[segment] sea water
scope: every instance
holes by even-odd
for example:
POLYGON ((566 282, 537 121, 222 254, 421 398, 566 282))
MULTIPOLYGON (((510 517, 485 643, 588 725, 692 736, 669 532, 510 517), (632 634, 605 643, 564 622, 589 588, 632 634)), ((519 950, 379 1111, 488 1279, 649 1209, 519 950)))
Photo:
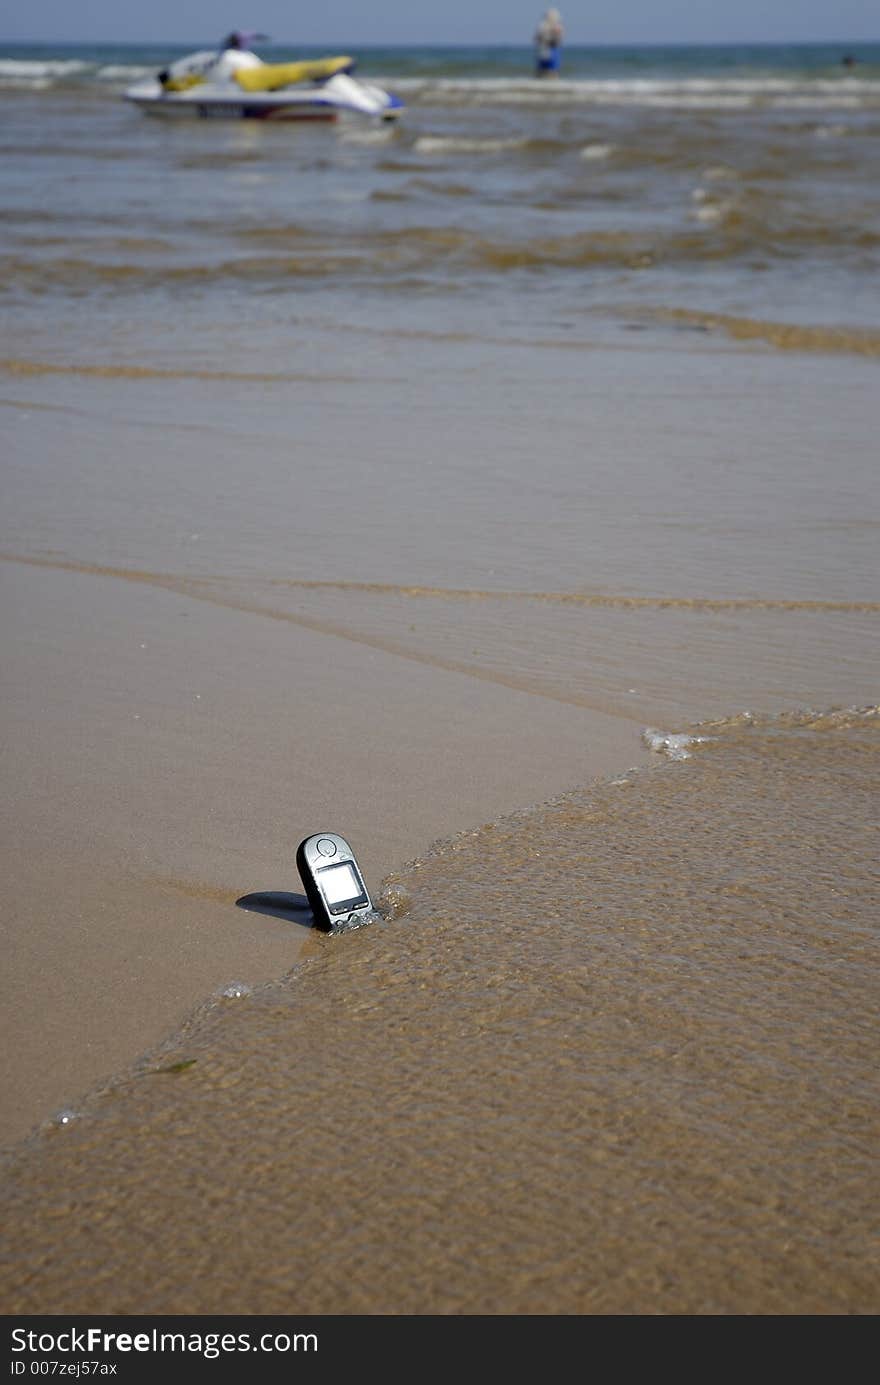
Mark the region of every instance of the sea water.
MULTIPOLYGON (((396 90, 408 106, 400 124, 382 127, 345 119, 333 132, 250 121, 195 121, 184 128, 145 118, 119 98, 126 87, 180 53, 163 49, 7 47, 0 56, 5 309, 20 334, 38 305, 69 313, 88 295, 90 320, 118 334, 122 324, 165 328, 165 365, 181 364, 191 353, 174 305, 186 294, 189 323, 228 331, 248 304, 261 303, 260 333, 249 312, 234 339, 236 363, 265 362, 267 335, 284 344, 325 329, 413 325, 453 331, 496 324, 504 334, 561 338, 572 347, 598 337, 619 342, 627 332, 692 332, 774 345, 876 353, 876 312, 867 290, 877 251, 877 132, 880 115, 880 46, 568 50, 559 81, 535 81, 525 49, 377 49, 360 52, 358 73, 396 90)), ((141 364, 137 330, 117 342, 117 363, 141 364)), ((268 60, 298 56, 287 50, 266 50, 268 60)))
POLYGON ((0 61, 3 279, 4 555, 9 561, 119 577, 336 635, 371 649, 642 725, 658 763, 579 789, 536 807, 527 785, 502 821, 469 824, 385 882, 384 921, 347 939, 313 940, 291 976, 252 994, 234 982, 161 1050, 100 1091, 76 1101, 8 1161, 5 1218, 16 1243, 5 1282, 6 1311, 341 1312, 874 1312, 878 1301, 871 1150, 876 1147, 876 947, 877 425, 880 49, 841 47, 567 51, 560 82, 535 82, 526 50, 372 50, 359 63, 408 102, 397 126, 342 121, 328 130, 216 121, 164 126, 122 102, 123 87, 178 54, 173 50, 7 48, 0 61))

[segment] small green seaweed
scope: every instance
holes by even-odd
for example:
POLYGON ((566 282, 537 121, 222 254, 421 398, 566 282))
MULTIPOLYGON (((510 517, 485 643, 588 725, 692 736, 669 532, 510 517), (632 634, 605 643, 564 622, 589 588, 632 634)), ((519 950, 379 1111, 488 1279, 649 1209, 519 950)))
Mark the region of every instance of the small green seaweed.
POLYGON ((193 1059, 185 1059, 154 1070, 157 1073, 179 1073, 187 1070, 193 1066, 199 1060, 193 1059))

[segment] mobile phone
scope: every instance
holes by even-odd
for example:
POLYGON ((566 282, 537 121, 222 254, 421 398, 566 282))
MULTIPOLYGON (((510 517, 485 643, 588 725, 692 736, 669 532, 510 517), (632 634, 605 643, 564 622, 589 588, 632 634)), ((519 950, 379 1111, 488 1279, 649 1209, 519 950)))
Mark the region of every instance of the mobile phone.
POLYGON ((321 832, 309 836, 300 843, 296 855, 296 862, 317 927, 327 932, 339 932, 359 927, 377 917, 352 848, 341 835, 331 832, 321 832))

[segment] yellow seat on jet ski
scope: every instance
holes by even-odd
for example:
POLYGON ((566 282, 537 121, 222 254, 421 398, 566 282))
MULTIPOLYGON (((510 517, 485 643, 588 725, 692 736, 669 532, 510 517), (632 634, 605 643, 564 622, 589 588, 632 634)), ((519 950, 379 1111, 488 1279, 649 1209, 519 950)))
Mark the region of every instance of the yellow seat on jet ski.
POLYGON ((206 77, 201 73, 190 73, 175 77, 162 72, 159 76, 159 80, 164 91, 173 92, 179 92, 188 90, 195 86, 204 83, 206 77))
POLYGON ((249 67, 236 70, 233 75, 239 86, 244 90, 250 92, 273 90, 299 82, 324 80, 352 68, 355 60, 347 55, 332 58, 277 64, 263 64, 257 67, 249 67))

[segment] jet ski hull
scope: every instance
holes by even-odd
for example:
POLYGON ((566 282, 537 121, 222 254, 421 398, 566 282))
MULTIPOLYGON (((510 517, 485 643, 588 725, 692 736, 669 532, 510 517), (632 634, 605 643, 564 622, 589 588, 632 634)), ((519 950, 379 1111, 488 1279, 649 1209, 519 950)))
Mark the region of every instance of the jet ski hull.
POLYGON ((239 62, 248 59, 248 68, 229 67, 230 55, 218 56, 209 51, 181 60, 156 78, 139 82, 124 92, 125 98, 150 115, 204 119, 232 119, 332 121, 344 112, 391 121, 399 115, 403 105, 399 98, 377 86, 351 77, 352 58, 343 58, 279 65, 262 64, 251 54, 234 55, 239 62))
POLYGON ((296 99, 279 98, 277 94, 257 98, 249 97, 212 96, 206 93, 165 94, 156 82, 156 91, 139 91, 132 89, 125 93, 126 99, 150 116, 175 119, 234 119, 320 121, 332 122, 338 118, 339 109, 325 100, 306 99, 304 94, 296 99))

